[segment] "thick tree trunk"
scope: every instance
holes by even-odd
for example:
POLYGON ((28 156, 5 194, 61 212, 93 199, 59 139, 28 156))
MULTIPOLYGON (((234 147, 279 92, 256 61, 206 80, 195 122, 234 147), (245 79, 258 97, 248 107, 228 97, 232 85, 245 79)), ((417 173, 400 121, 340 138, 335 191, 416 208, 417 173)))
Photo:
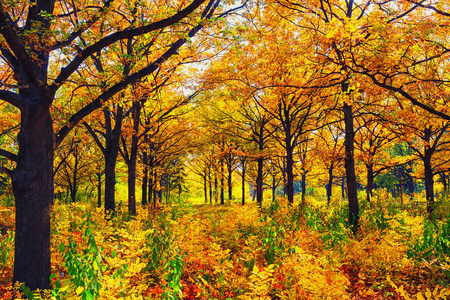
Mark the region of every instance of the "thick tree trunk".
MULTIPOLYGON (((141 107, 140 102, 134 100, 132 107, 133 131, 131 141, 131 147, 129 157, 127 160, 128 166, 128 210, 130 215, 136 215, 136 169, 138 149, 139 136, 140 118, 141 107)), ((125 143, 122 147, 126 147, 125 143)))
POLYGON ((117 156, 111 155, 107 155, 105 158, 105 212, 110 213, 114 212, 116 208, 115 201, 115 186, 116 182, 115 173, 115 169, 117 156))
POLYGON ((425 185, 426 194, 427 208, 428 218, 431 219, 433 218, 434 204, 434 186, 433 171, 431 161, 434 150, 433 148, 430 148, 431 132, 431 128, 427 127, 424 132, 424 139, 426 143, 424 154, 422 160, 424 165, 425 185))
POLYGON ((50 256, 50 220, 51 204, 53 200, 53 180, 54 136, 49 109, 41 107, 32 107, 23 110, 21 116, 21 127, 18 137, 19 148, 16 167, 12 175, 12 186, 16 204, 15 244, 14 269, 13 282, 25 283, 30 289, 49 289, 49 277, 51 273, 50 256))
POLYGON ((119 151, 119 146, 121 131, 123 116, 123 108, 120 106, 118 106, 114 129, 112 129, 111 120, 111 112, 107 107, 103 110, 105 118, 106 128, 106 132, 105 159, 105 211, 108 215, 108 213, 114 213, 116 208, 115 201, 116 168, 116 164, 119 151))
POLYGON ((425 155, 423 161, 424 165, 426 198, 427 204, 427 211, 429 218, 432 218, 432 214, 434 210, 434 183, 432 167, 431 162, 431 151, 429 151, 425 150, 425 155))
POLYGON ((354 154, 354 141, 353 116, 352 107, 345 103, 343 107, 345 126, 345 159, 344 157, 347 183, 347 191, 349 207, 349 222, 352 227, 353 232, 356 233, 358 228, 359 216, 359 207, 357 195, 357 189, 355 169, 354 154))
POLYGON ((331 200, 332 194, 333 176, 334 164, 331 164, 328 170, 328 183, 326 187, 327 197, 327 204, 329 207, 331 200))

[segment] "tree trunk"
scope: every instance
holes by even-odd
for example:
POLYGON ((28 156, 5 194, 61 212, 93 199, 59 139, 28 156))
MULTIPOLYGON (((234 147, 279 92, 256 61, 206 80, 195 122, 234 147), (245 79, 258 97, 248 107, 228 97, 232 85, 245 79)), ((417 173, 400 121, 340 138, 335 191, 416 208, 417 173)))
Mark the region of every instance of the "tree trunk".
POLYGON ((333 174, 334 164, 331 164, 328 170, 328 183, 326 187, 327 195, 327 205, 329 206, 331 201, 332 193, 333 177, 334 179, 333 174))
POLYGON ((440 172, 439 173, 440 178, 441 176, 441 180, 443 184, 443 191, 446 196, 448 193, 448 191, 447 176, 444 171, 440 172))
POLYGON ((222 158, 221 163, 221 170, 220 189, 220 195, 221 205, 224 205, 224 163, 222 158))
POLYGON ((114 212, 116 208, 115 201, 115 183, 116 185, 115 176, 115 169, 117 156, 112 154, 105 157, 106 162, 105 163, 105 212, 110 213, 114 212))
POLYGON ((208 174, 209 192, 210 205, 211 203, 212 205, 212 203, 213 199, 212 201, 213 196, 212 187, 211 172, 210 168, 208 174))
POLYGON ((215 203, 219 202, 218 201, 218 183, 217 172, 215 172, 214 175, 214 193, 215 203))
POLYGON ((273 173, 272 176, 272 202, 275 202, 276 198, 276 180, 275 173, 273 173))
POLYGON ((256 189, 256 198, 257 204, 260 208, 262 206, 263 190, 263 158, 258 158, 257 161, 257 170, 256 189))
MULTIPOLYGON (((152 156, 150 154, 148 162, 149 173, 148 182, 148 204, 152 205, 152 200, 155 201, 154 188, 154 161, 152 156)), ((157 207, 155 206, 156 202, 154 202, 154 207, 157 207)))
POLYGON ((129 165, 128 166, 128 211, 130 215, 136 215, 136 156, 135 158, 131 160, 129 165))
POLYGON ((370 164, 366 164, 367 176, 367 181, 366 194, 367 200, 370 204, 370 200, 373 195, 373 186, 374 178, 373 165, 371 162, 370 164))
POLYGON ((286 167, 287 183, 286 188, 288 203, 289 205, 293 205, 294 201, 294 183, 293 164, 294 166, 293 157, 293 150, 291 146, 287 144, 285 145, 286 155, 286 167))
POLYGON ((208 199, 207 184, 207 179, 206 174, 202 176, 203 178, 203 184, 204 194, 205 204, 208 203, 208 199))
POLYGON ((71 199, 72 203, 74 203, 76 202, 76 198, 78 185, 77 179, 78 167, 78 154, 76 150, 75 149, 74 156, 75 162, 73 170, 73 180, 71 188, 71 199))
POLYGON ((283 167, 282 168, 283 184, 283 192, 285 198, 287 195, 287 184, 286 167, 286 160, 284 156, 282 159, 282 163, 283 167))
POLYGON ((233 199, 232 192, 232 169, 231 162, 229 166, 228 164, 228 196, 229 200, 231 200, 233 199))
MULTIPOLYGON (((134 101, 132 105, 132 109, 133 131, 131 141, 131 147, 129 156, 128 161, 128 210, 130 215, 136 215, 136 167, 138 150, 139 134, 140 119, 141 105, 139 101, 134 101)), ((122 146, 126 147, 126 143, 122 146)))
POLYGON ((434 183, 432 167, 431 162, 431 151, 429 151, 425 150, 425 155, 423 160, 425 173, 425 185, 426 195, 427 207, 427 211, 429 218, 432 218, 432 214, 434 210, 434 183))
POLYGON ((347 191, 349 207, 349 223, 352 227, 353 232, 356 234, 358 228, 359 216, 359 207, 357 195, 357 189, 355 169, 354 154, 354 142, 353 117, 352 106, 350 106, 346 103, 344 103, 343 110, 344 114, 345 128, 345 152, 346 154, 344 159, 345 163, 345 167, 347 182, 347 191))
POLYGON ((144 167, 142 183, 142 206, 146 206, 148 202, 147 195, 148 173, 149 173, 148 166, 148 155, 146 149, 143 153, 143 163, 144 167))
POLYGON ((307 171, 303 170, 302 174, 301 185, 302 192, 301 205, 304 206, 305 204, 306 188, 306 175, 307 171))
POLYGON ((242 200, 241 204, 244 205, 245 205, 245 180, 246 166, 244 162, 243 161, 242 168, 242 200))
POLYGON ((14 269, 13 282, 23 283, 32 290, 49 288, 49 278, 51 273, 50 256, 50 222, 51 204, 53 200, 53 182, 54 136, 51 116, 48 108, 35 105, 22 110, 21 117, 21 128, 17 137, 19 148, 16 167, 11 177, 16 206, 15 241, 14 269))
POLYGON ((106 130, 105 162, 105 213, 114 213, 116 208, 115 202, 116 166, 117 159, 119 151, 119 146, 121 131, 123 116, 123 108, 120 106, 118 106, 114 129, 111 130, 111 112, 107 107, 103 110, 105 118, 106 130))
POLYGON ((101 197, 102 196, 101 189, 101 179, 102 173, 98 172, 97 174, 96 172, 97 178, 97 201, 98 199, 97 207, 100 208, 101 208, 101 202, 102 204, 101 197))

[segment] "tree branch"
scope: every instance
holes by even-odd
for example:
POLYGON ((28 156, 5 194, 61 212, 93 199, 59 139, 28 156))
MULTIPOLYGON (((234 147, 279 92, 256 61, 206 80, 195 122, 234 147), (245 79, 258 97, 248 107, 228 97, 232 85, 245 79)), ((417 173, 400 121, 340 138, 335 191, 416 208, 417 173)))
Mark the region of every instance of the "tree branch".
MULTIPOLYGON (((61 84, 74 72, 75 72, 82 63, 90 56, 108 46, 120 40, 132 38, 141 35, 160 29, 170 26, 177 23, 197 9, 202 4, 207 0, 194 0, 189 6, 172 16, 163 20, 155 22, 151 24, 133 29, 129 29, 111 34, 100 40, 94 44, 86 48, 82 51, 65 67, 61 69, 61 73, 57 77, 52 84, 53 91, 56 91, 61 84)), ((210 5, 217 0, 210 0, 210 5)))
POLYGON ((11 152, 7 151, 3 149, 0 149, 0 156, 6 157, 8 159, 12 161, 17 161, 17 155, 11 152))
MULTIPOLYGON (((173 43, 171 47, 157 59, 152 63, 146 67, 126 77, 120 82, 114 85, 76 113, 70 117, 68 124, 61 128, 56 136, 55 147, 57 147, 74 127, 85 117, 102 106, 102 104, 110 99, 119 92, 126 88, 127 86, 140 80, 155 71, 168 59, 178 51, 178 49, 186 43, 187 38, 181 38, 173 43)), ((210 18, 220 1, 214 2, 217 0, 212 0, 204 12, 204 17, 210 18)), ((188 38, 192 37, 203 28, 203 25, 199 25, 188 32, 188 38)))
POLYGON ((22 42, 15 31, 11 26, 9 19, 5 13, 4 7, 0 1, 0 32, 3 36, 12 52, 15 56, 18 61, 22 62, 21 66, 24 68, 27 75, 27 83, 31 83, 40 88, 47 85, 44 80, 40 79, 37 70, 34 68, 35 64, 27 52, 22 42))
POLYGON ((4 90, 0 90, 0 99, 5 101, 23 111, 27 105, 29 101, 25 98, 16 93, 10 91, 4 90))

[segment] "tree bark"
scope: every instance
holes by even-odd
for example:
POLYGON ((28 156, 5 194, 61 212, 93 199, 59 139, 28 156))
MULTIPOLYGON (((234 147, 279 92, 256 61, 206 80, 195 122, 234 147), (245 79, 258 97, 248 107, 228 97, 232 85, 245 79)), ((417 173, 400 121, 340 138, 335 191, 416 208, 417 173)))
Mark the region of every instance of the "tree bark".
MULTIPOLYGON (((125 159, 127 161, 128 169, 128 210, 130 215, 136 215, 136 169, 138 149, 139 135, 140 119, 141 105, 139 101, 134 101, 132 105, 132 109, 133 131, 131 141, 131 147, 130 151, 129 158, 125 159)), ((125 143, 122 147, 126 147, 125 143)))
POLYGON ((215 172, 214 175, 214 193, 215 203, 219 202, 218 201, 218 183, 217 172, 215 172))
MULTIPOLYGON (((76 148, 74 149, 73 156, 75 161, 74 166, 72 173, 73 177, 72 179, 71 190, 71 202, 74 203, 76 202, 77 190, 78 186, 78 177, 77 179, 78 171, 78 154, 76 148)), ((74 147, 77 147, 75 144, 74 147)))
POLYGON ((367 175, 367 182, 366 193, 367 201, 370 202, 370 200, 373 195, 373 185, 374 179, 373 164, 371 163, 366 165, 367 175))
POLYGON ((101 179, 102 173, 98 172, 97 174, 96 172, 97 178, 97 201, 98 199, 97 207, 100 208, 101 208, 102 203, 101 198, 102 200, 101 185, 101 179))
POLYGON ((293 164, 294 166, 293 157, 293 147, 291 147, 290 143, 285 145, 286 155, 286 167, 287 183, 286 188, 288 203, 289 205, 293 205, 294 201, 294 183, 293 164))
POLYGON ((306 202, 306 175, 307 171, 305 170, 304 169, 302 173, 301 186, 302 192, 301 205, 304 206, 306 202))
POLYGON ((209 168, 208 175, 209 190, 209 194, 210 204, 212 204, 213 200, 212 201, 213 196, 212 187, 211 170, 209 168))
POLYGON ((276 180, 275 173, 273 173, 272 176, 272 202, 275 202, 276 198, 276 180))
POLYGON ((148 173, 149 173, 148 166, 148 154, 146 150, 144 150, 143 153, 143 163, 144 167, 142 183, 142 206, 146 206, 148 202, 147 195, 148 173))
POLYGON ((223 205, 224 205, 224 162, 222 158, 221 160, 221 169, 220 188, 220 204, 223 205))
POLYGON ((203 177, 203 184, 204 194, 205 204, 208 203, 208 197, 207 182, 207 177, 205 173, 202 177, 203 177))
MULTIPOLYGON (((116 173, 116 164, 119 151, 119 144, 121 132, 123 116, 123 107, 118 106, 114 129, 108 134, 109 138, 106 143, 106 147, 105 168, 105 212, 109 213, 114 212, 116 207, 115 202, 115 195, 116 173)), ((104 112, 106 117, 110 123, 110 118, 111 118, 109 109, 105 109, 104 112)))
POLYGON ((262 159, 261 157, 257 159, 257 170, 256 189, 256 198, 257 204, 260 208, 262 206, 263 190, 263 157, 262 159))
POLYGON ((17 164, 11 178, 16 205, 15 246, 15 253, 13 282, 25 283, 32 290, 49 288, 49 278, 51 273, 50 256, 50 222, 51 204, 53 200, 53 180, 54 136, 51 117, 48 107, 36 104, 21 111, 21 128, 17 138, 19 146, 17 157, 17 164))
POLYGON ((244 205, 245 205, 245 181, 246 165, 244 161, 242 163, 242 199, 241 204, 244 205))
MULTIPOLYGON (((231 163, 226 167, 228 167, 228 196, 229 200, 231 200, 233 199, 232 190, 232 167, 231 163)), ((230 156, 232 155, 230 154, 229 154, 230 156)), ((231 158, 230 161, 231 162, 231 158)))
POLYGON ((328 183, 326 187, 327 195, 327 205, 329 206, 331 201, 332 193, 333 177, 334 179, 333 174, 334 164, 332 163, 328 169, 328 183))
POLYGON ((358 228, 359 216, 359 207, 357 195, 357 189, 355 169, 354 154, 354 141, 353 116, 352 107, 346 103, 344 103, 343 107, 345 126, 345 159, 344 157, 347 183, 347 191, 349 207, 349 223, 352 227, 353 232, 356 234, 358 228))
POLYGON ((424 167, 426 197, 427 205, 427 211, 429 218, 432 218, 432 214, 434 210, 434 185, 433 172, 431 162, 431 157, 432 152, 426 149, 425 154, 423 159, 424 167))

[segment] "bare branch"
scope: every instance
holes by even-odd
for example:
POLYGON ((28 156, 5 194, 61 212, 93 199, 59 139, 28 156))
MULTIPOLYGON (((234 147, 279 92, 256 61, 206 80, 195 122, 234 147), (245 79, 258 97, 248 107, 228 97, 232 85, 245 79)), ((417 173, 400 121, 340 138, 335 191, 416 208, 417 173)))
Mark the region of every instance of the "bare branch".
POLYGON ((28 100, 25 98, 16 93, 10 91, 4 90, 0 90, 0 99, 5 101, 16 107, 22 111, 26 106, 28 104, 28 100))
POLYGON ((7 151, 3 149, 0 149, 0 156, 6 157, 8 159, 12 161, 17 161, 17 155, 11 152, 7 151))
MULTIPOLYGON (((104 48, 120 40, 132 38, 141 35, 167 27, 177 23, 197 9, 202 4, 207 0, 194 0, 189 6, 172 16, 168 18, 153 23, 148 25, 132 29, 128 29, 123 31, 117 32, 107 36, 96 43, 86 48, 82 51, 65 67, 61 69, 61 72, 54 81, 52 85, 53 91, 56 91, 61 84, 74 72, 75 72, 82 63, 90 56, 104 48)), ((210 5, 216 0, 211 0, 210 5)))

